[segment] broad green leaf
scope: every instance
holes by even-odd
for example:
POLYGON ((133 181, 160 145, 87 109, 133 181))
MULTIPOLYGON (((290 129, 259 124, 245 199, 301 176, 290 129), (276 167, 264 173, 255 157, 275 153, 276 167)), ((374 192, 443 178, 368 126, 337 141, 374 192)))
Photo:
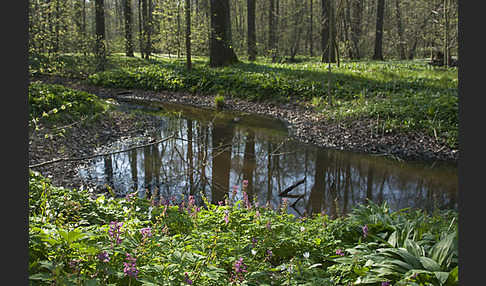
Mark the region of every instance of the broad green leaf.
POLYGON ((423 268, 429 271, 440 271, 440 265, 435 261, 434 260, 423 256, 419 258, 423 268))
POLYGON ((440 285, 444 285, 448 278, 449 274, 449 272, 434 272, 434 274, 439 281, 440 283, 440 285))

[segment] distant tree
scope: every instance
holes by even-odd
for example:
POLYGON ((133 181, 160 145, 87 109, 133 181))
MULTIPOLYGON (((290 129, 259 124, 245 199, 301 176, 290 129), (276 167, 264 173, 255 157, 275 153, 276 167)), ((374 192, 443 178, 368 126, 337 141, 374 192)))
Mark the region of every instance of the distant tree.
POLYGON ((276 61, 276 45, 275 16, 276 12, 275 5, 275 1, 273 0, 269 0, 268 22, 268 48, 272 57, 272 61, 276 61))
POLYGON ((336 62, 335 49, 334 43, 335 31, 335 22, 332 18, 332 12, 331 14, 332 5, 331 0, 321 0, 322 7, 321 11, 322 13, 321 24, 322 22, 321 35, 322 53, 322 57, 321 61, 324 62, 332 62, 332 63, 336 62), (332 30, 329 29, 332 24, 332 30))
POLYGON ((248 47, 248 61, 252 61, 256 60, 256 56, 257 52, 256 47, 256 41, 255 20, 255 15, 256 9, 255 0, 247 0, 247 27, 248 41, 247 39, 248 47))
POLYGON ((229 4, 229 0, 211 0, 210 10, 211 28, 209 43, 209 65, 212 67, 217 67, 226 66, 238 62, 238 59, 232 47, 230 13, 229 4))
POLYGON ((95 12, 96 32, 96 36, 95 53, 97 61, 97 65, 96 70, 99 71, 105 71, 106 53, 106 47, 105 40, 106 38, 105 33, 105 29, 104 0, 95 0, 95 12))
POLYGON ((362 55, 361 52, 359 43, 360 43, 361 34, 362 16, 362 8, 363 10, 362 0, 351 0, 351 19, 350 28, 351 32, 350 35, 354 51, 353 55, 355 59, 360 59, 362 55))
POLYGON ((372 58, 375 60, 383 60, 383 50, 382 46, 383 36, 383 28, 384 16, 385 0, 378 0, 377 9, 376 24, 375 41, 374 50, 374 54, 372 58))
POLYGON ((186 61, 187 69, 190 70, 192 69, 191 52, 191 3, 190 5, 191 0, 185 0, 185 10, 186 30, 186 61))
POLYGON ((126 56, 130 57, 134 57, 134 49, 133 45, 132 28, 133 26, 132 15, 131 0, 123 0, 124 2, 124 7, 125 29, 125 50, 126 56))

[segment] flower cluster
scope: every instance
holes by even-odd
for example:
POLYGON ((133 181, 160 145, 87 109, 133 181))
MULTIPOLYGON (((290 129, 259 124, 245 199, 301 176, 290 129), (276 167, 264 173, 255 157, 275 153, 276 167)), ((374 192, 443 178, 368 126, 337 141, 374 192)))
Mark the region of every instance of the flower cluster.
POLYGON ((126 258, 127 262, 124 262, 124 271, 125 275, 135 278, 137 278, 138 272, 138 270, 136 266, 136 258, 132 257, 131 255, 127 253, 126 256, 126 258))
POLYGON ((123 227, 123 222, 112 221, 111 223, 110 221, 109 231, 108 231, 110 238, 114 239, 114 240, 117 245, 121 243, 122 242, 121 235, 122 231, 121 230, 122 225, 123 227))
POLYGON ((234 265, 235 271, 236 274, 240 273, 247 272, 246 267, 246 266, 243 262, 243 258, 239 258, 235 263, 234 265))
POLYGON ((341 249, 337 249, 335 253, 337 254, 335 255, 344 256, 345 255, 343 251, 341 249))
POLYGON ((97 256, 97 257, 100 261, 104 263, 108 263, 110 260, 109 254, 105 251, 100 252, 97 256))
POLYGON ((192 285, 193 283, 193 282, 189 277, 188 273, 186 272, 184 273, 185 277, 184 279, 185 283, 187 283, 188 285, 192 285))
POLYGON ((147 228, 142 228, 140 231, 140 232, 142 235, 142 240, 146 240, 147 238, 152 236, 151 228, 149 227, 145 227, 147 228))
POLYGON ((366 225, 365 224, 362 228, 363 233, 363 237, 366 238, 368 235, 368 226, 366 225))

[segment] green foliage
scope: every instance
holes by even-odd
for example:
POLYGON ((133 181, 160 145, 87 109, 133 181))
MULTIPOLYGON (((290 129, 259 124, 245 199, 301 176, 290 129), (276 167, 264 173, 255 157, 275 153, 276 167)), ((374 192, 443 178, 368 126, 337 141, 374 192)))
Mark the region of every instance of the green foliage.
POLYGON ((141 66, 119 67, 101 73, 93 74, 87 79, 90 83, 101 86, 153 90, 185 91, 202 94, 224 95, 242 98, 252 101, 298 102, 311 105, 324 114, 327 119, 343 121, 359 119, 370 119, 377 123, 376 132, 381 134, 397 131, 423 131, 445 142, 452 147, 457 146, 458 128, 457 70, 446 70, 430 69, 425 62, 419 61, 391 62, 344 62, 338 67, 333 67, 333 85, 331 89, 334 99, 334 106, 327 105, 327 71, 321 63, 309 61, 294 64, 272 63, 261 61, 249 64, 244 62, 226 68, 209 68, 204 60, 197 61, 191 72, 186 69, 183 61, 164 59, 156 59, 154 63, 141 66))
POLYGON ((298 219, 287 213, 285 208, 274 210, 243 206, 243 202, 230 200, 228 205, 218 206, 205 202, 205 207, 198 208, 190 203, 176 205, 162 204, 133 195, 118 199, 101 195, 95 196, 86 190, 72 190, 52 186, 49 180, 31 170, 29 179, 29 279, 33 285, 67 284, 88 285, 186 285, 186 275, 196 285, 346 285, 350 283, 361 283, 390 281, 395 285, 411 282, 421 285, 457 285, 457 213, 450 212, 427 215, 420 211, 389 212, 387 206, 370 204, 356 208, 350 216, 333 219, 320 215, 298 219), (136 277, 129 277, 126 263, 130 263, 127 254, 135 258, 136 277), (368 235, 363 237, 362 226, 369 225, 368 235), (243 272, 234 267, 241 258, 243 272), (343 256, 337 254, 338 249, 344 250, 343 256))
POLYGON ((220 95, 219 95, 215 97, 214 100, 216 108, 217 109, 219 110, 223 108, 224 104, 224 96, 220 95))
POLYGON ((28 94, 29 112, 29 120, 44 118, 52 121, 69 119, 74 120, 79 119, 83 116, 89 116, 104 111, 106 107, 96 96, 88 93, 67 88, 61 85, 51 84, 46 84, 39 82, 33 82, 29 84, 28 94))

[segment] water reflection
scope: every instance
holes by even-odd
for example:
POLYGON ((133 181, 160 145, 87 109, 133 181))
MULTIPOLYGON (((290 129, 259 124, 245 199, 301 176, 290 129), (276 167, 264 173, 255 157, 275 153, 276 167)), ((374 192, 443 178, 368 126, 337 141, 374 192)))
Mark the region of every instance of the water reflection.
MULTIPOLYGON (((215 113, 210 111, 175 105, 160 105, 160 128, 152 137, 163 138, 175 134, 177 138, 149 146, 93 160, 91 164, 79 170, 84 179, 101 187, 107 184, 121 196, 138 189, 140 196, 148 196, 158 200, 172 200, 177 203, 183 196, 194 195, 200 205, 202 193, 213 203, 217 203, 230 196, 234 185, 241 189, 243 179, 248 181, 247 189, 250 200, 256 200, 260 206, 268 204, 274 208, 279 206, 284 198, 288 199, 289 211, 298 216, 320 212, 335 216, 346 214, 355 204, 364 203, 368 199, 379 203, 387 201, 393 210, 409 207, 431 211, 436 208, 457 208, 457 168, 452 166, 428 166, 424 164, 396 162, 380 157, 318 148, 288 140, 286 128, 280 122, 260 117, 241 114, 215 113), (167 112, 173 113, 178 110, 177 116, 166 116, 167 112)), ((124 149, 132 147, 121 143, 115 148, 124 149)), ((237 198, 242 200, 242 194, 238 191, 237 198)))

